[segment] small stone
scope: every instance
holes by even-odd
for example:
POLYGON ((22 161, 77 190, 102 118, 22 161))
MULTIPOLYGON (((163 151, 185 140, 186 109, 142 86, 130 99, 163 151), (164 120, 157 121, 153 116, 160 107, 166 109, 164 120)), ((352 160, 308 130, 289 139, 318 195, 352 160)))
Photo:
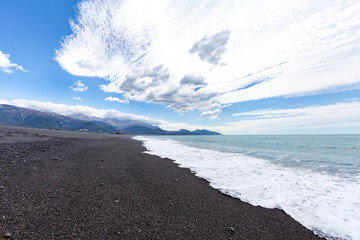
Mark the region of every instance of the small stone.
POLYGON ((119 203, 119 200, 115 200, 115 203, 119 203))
POLYGON ((4 186, 0 186, 0 189, 4 189, 4 186))
POLYGON ((38 167, 33 167, 34 170, 38 169, 36 168, 38 167))
POLYGON ((57 157, 53 157, 53 160, 59 160, 59 158, 57 157))
POLYGON ((4 237, 7 238, 11 238, 12 236, 12 234, 8 232, 6 232, 5 234, 4 232, 4 237))
POLYGON ((177 178, 175 181, 176 182, 178 182, 177 178))
POLYGON ((230 227, 229 226, 229 230, 232 232, 235 232, 234 228, 230 227))
POLYGON ((104 183, 100 183, 99 186, 104 186, 104 183))
POLYGON ((43 149, 40 151, 44 152, 47 150, 43 149))

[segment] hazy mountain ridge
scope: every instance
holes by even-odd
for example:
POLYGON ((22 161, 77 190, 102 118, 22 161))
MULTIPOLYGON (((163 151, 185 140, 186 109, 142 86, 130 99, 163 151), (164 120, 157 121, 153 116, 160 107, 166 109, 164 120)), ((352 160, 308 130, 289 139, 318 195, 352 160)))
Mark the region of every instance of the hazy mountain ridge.
POLYGON ((148 135, 222 135, 219 133, 203 129, 202 130, 198 129, 194 131, 190 131, 185 129, 183 129, 176 131, 170 131, 164 130, 158 127, 153 128, 149 128, 144 126, 133 126, 123 129, 126 133, 137 135, 135 134, 148 135))
POLYGON ((199 130, 191 131, 184 129, 177 131, 168 131, 138 120, 129 119, 101 118, 89 116, 81 114, 72 115, 71 117, 49 112, 43 112, 25 108, 2 104, 0 104, 0 124, 4 124, 28 127, 53 129, 70 130, 104 133, 115 133, 139 135, 220 135, 219 133, 206 130, 199 130))
POLYGON ((4 124, 20 126, 36 128, 46 128, 66 130, 86 131, 103 133, 116 132, 118 129, 106 123, 98 121, 84 121, 61 115, 55 113, 43 112, 35 110, 7 105, 0 105, 0 123, 4 124))

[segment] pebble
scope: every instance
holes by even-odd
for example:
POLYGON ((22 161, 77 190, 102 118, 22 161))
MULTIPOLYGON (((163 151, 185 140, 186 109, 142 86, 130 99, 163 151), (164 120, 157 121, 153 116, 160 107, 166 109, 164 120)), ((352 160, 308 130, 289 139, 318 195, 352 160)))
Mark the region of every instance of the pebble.
POLYGON ((115 203, 119 203, 119 200, 115 200, 115 203))
POLYGON ((59 158, 57 157, 53 157, 53 160, 59 160, 59 158))
POLYGON ((235 232, 234 228, 230 227, 229 226, 229 230, 232 232, 235 232))
POLYGON ((99 186, 104 186, 104 183, 100 183, 99 186))
POLYGON ((4 232, 4 237, 7 238, 11 238, 12 234, 8 232, 6 232, 5 234, 4 232))

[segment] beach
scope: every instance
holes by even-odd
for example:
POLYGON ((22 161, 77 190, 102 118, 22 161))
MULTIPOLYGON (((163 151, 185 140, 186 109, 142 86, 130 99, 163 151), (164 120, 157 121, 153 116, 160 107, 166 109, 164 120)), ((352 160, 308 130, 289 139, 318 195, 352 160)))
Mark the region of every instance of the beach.
POLYGON ((321 239, 281 210, 257 207, 228 196, 211 187, 208 182, 195 176, 189 169, 178 167, 172 160, 143 153, 146 149, 137 141, 128 136, 24 128, 0 125, 0 233, 2 238, 11 235, 10 239, 321 239))

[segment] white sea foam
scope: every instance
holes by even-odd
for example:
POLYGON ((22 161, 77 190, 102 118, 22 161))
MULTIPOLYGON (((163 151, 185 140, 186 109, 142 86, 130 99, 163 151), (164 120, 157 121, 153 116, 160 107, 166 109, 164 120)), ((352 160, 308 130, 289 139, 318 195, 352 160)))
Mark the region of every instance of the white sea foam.
POLYGON ((329 239, 360 239, 360 176, 346 178, 313 172, 309 170, 290 168, 275 164, 265 160, 240 154, 226 153, 216 151, 185 146, 173 140, 141 137, 134 138, 144 142, 144 146, 148 149, 147 153, 169 158, 174 160, 180 167, 189 168, 198 176, 209 181, 211 186, 224 193, 247 202, 253 205, 269 208, 280 208, 303 225, 316 233, 329 239))

